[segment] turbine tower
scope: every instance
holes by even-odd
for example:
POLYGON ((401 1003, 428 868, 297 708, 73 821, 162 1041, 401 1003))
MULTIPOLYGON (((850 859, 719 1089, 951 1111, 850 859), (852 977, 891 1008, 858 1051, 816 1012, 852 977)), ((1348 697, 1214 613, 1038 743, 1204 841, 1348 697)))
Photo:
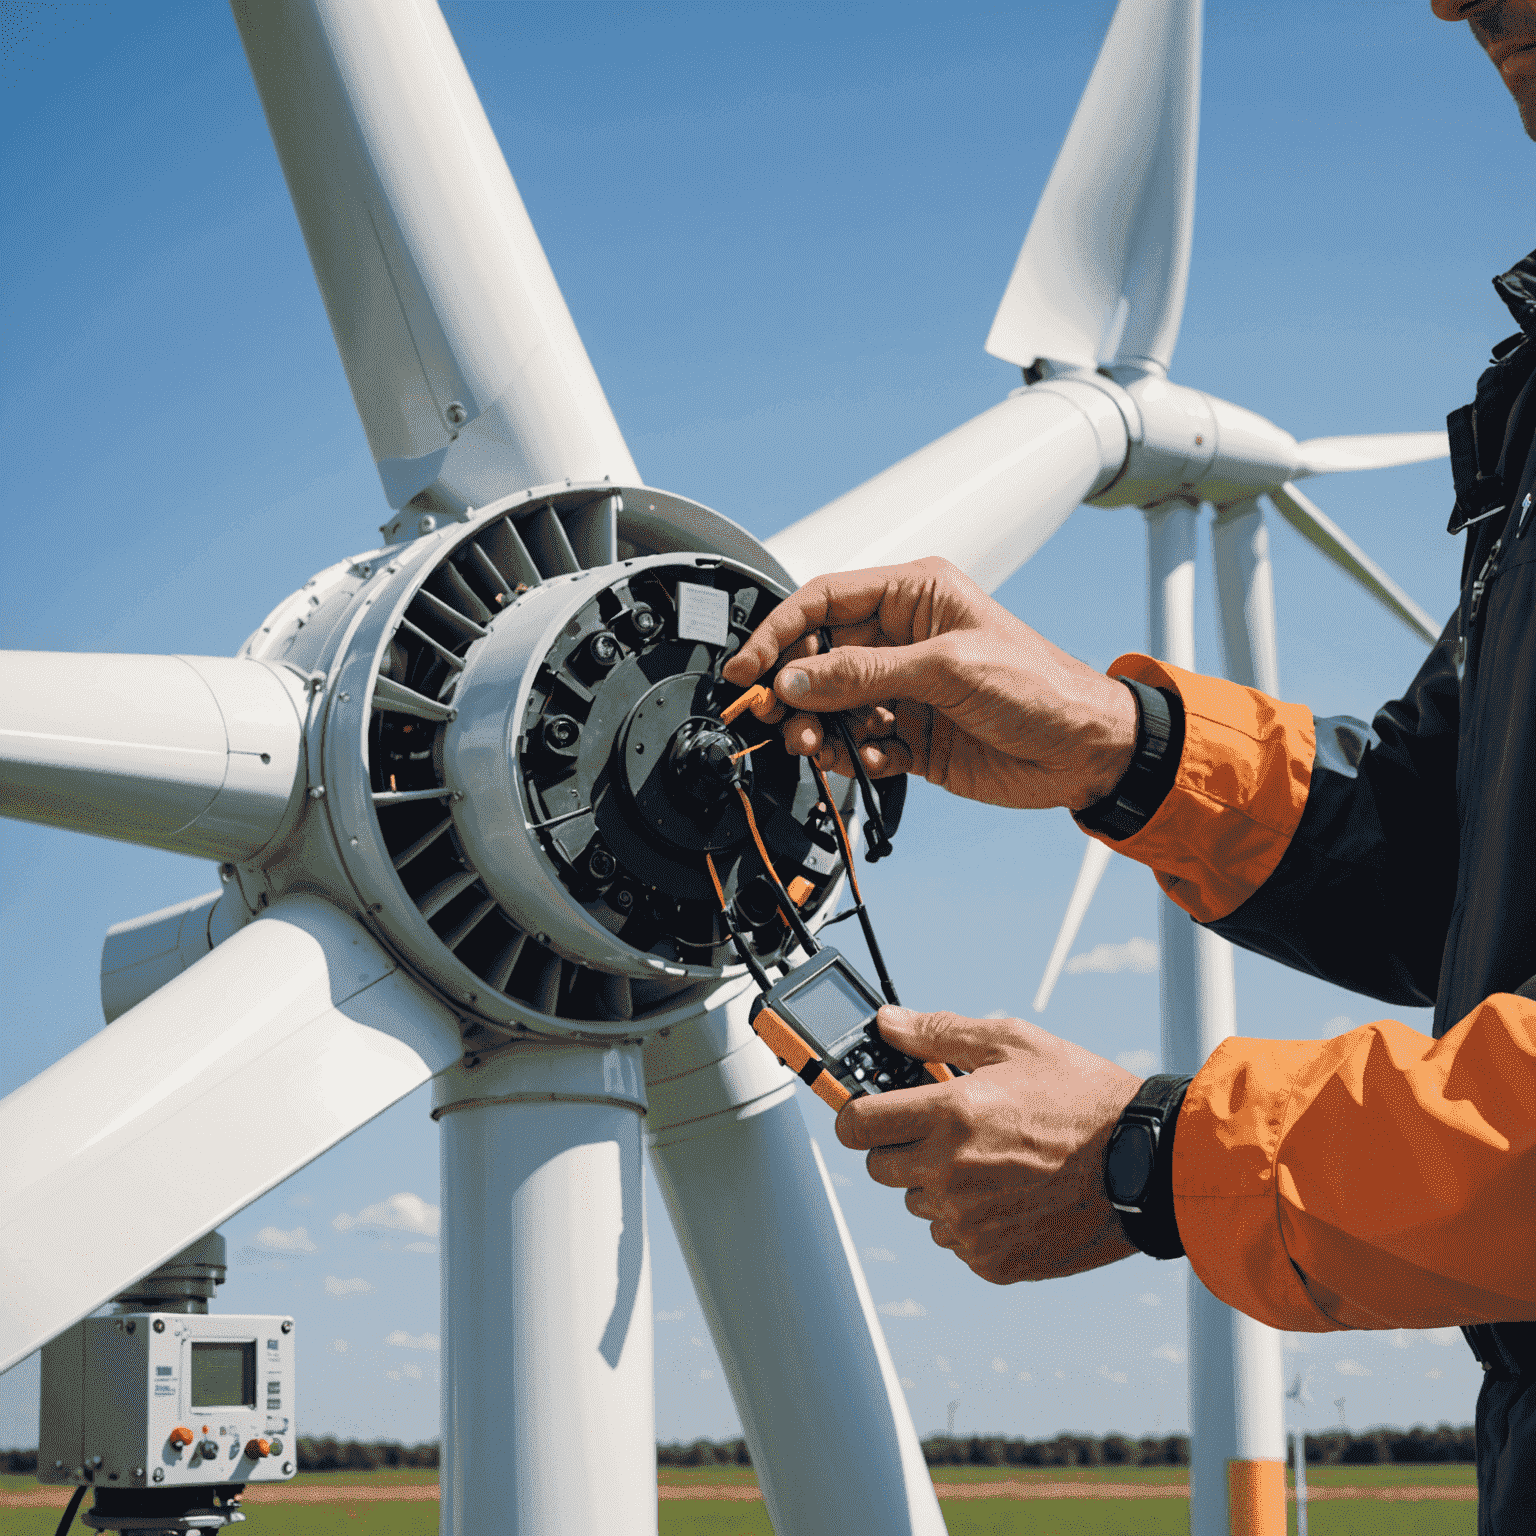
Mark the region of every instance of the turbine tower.
MULTIPOLYGON (((1198 0, 1123 0, 1030 230, 987 347, 1024 368, 1024 385, 999 404, 766 543, 687 498, 647 487, 633 461, 434 0, 234 0, 237 21, 391 514, 381 548, 334 563, 271 611, 236 658, 8 653, 0 663, 0 814, 216 860, 220 891, 115 931, 102 957, 106 1029, 0 1103, 0 1260, 6 1283, 0 1369, 29 1353, 429 1079, 443 1136, 443 1531, 639 1534, 656 1530, 650 1278, 640 1175, 648 1147, 780 1536, 862 1529, 939 1535, 944 1525, 862 1271, 786 1072, 748 1027, 749 992, 703 890, 702 852, 718 857, 740 925, 767 960, 788 942, 762 910, 749 838, 713 798, 697 732, 724 728, 719 666, 778 596, 818 572, 939 553, 995 589, 1081 504, 1148 507, 1159 650, 1188 661, 1195 507, 1218 505, 1255 671, 1272 655, 1259 494, 1400 615, 1418 610, 1290 485, 1302 475, 1409 462, 1445 452, 1442 434, 1303 442, 1247 411, 1168 381, 1192 230, 1200 20, 1198 0), (201 1151, 196 1179, 169 1179, 189 1145, 201 1151)), ((1237 1392, 1196 1371, 1196 1530, 1226 1530, 1239 1511, 1201 1457, 1278 1456, 1279 1378, 1238 1320, 1227 1321, 1237 1392)), ((818 793, 800 760, 765 753, 752 787, 768 845, 805 880, 811 922, 834 909, 842 874, 820 841, 818 793)), ((1230 957, 1178 916, 1165 922, 1168 1059, 1198 1062, 1230 1023, 1230 957)))

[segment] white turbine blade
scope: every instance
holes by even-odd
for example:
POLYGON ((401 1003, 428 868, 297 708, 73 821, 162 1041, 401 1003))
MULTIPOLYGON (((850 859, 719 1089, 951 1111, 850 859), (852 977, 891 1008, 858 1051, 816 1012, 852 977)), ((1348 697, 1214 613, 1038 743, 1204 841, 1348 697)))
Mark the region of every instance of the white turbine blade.
POLYGON ((1111 858, 1112 851, 1106 844, 1090 839, 1086 845, 1082 862, 1064 918, 1033 1002, 1033 1010, 1038 1013, 1045 1010, 1099 884, 1111 858))
POLYGON ((0 815, 198 856, 239 861, 254 856, 277 831, 294 797, 302 792, 303 685, 294 673, 254 661, 223 658, 0 651, 0 815))
POLYGON ((1335 524, 1292 485, 1288 483, 1267 492, 1277 510, 1297 531, 1419 635, 1432 645, 1439 637, 1440 629, 1426 612, 1417 604, 1335 524))
POLYGON ((1212 532, 1220 624, 1228 678, 1277 698, 1279 693, 1274 590, 1267 528, 1257 499, 1250 499, 1218 511, 1212 532))
POLYGON ((0 1201, 0 1371, 14 1363, 253 1200, 461 1056, 455 1018, 409 979, 353 919, 316 898, 286 898, 72 1053, 0 1102, 0 1143, 6 1150, 0 1201))
POLYGON ((996 588, 1053 534, 1074 508, 1119 471, 1127 448, 1124 422, 1104 394, 1064 379, 1023 390, 766 541, 770 551, 802 582, 817 574, 856 567, 891 564, 933 555, 947 557, 990 592, 996 588))
POLYGON ((639 484, 639 477, 444 19, 432 0, 234 0, 235 15, 352 389, 389 502, 396 507, 429 488, 435 503, 479 506, 520 488, 570 479, 639 484))
POLYGON ((1340 472, 1396 467, 1447 457, 1449 453, 1448 434, 1443 431, 1323 437, 1306 440, 1298 444, 1298 455, 1302 466, 1301 474, 1308 476, 1340 472))
POLYGON ((1026 367, 1038 357, 1089 368, 1104 360, 1147 366, 1166 374, 1177 339, 1184 304, 1193 225, 1200 86, 1201 0, 1122 0, 1039 204, 986 343, 988 353, 1026 367))

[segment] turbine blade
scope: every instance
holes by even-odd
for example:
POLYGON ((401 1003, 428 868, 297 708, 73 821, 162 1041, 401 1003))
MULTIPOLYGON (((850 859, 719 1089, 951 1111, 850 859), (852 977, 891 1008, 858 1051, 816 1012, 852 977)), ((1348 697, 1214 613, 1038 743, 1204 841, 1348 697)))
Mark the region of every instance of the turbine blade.
POLYGON ((410 980, 354 920, 314 897, 285 899, 73 1052, 0 1102, 0 1141, 7 1149, 6 1177, 0 1188, 0 1267, 7 1304, 0 1312, 0 1370, 4 1370, 298 1169, 462 1055, 454 1017, 410 980))
POLYGON ((1279 693, 1274 590, 1267 529, 1258 500, 1250 499, 1218 511, 1212 531, 1220 624, 1228 678, 1277 698, 1279 693))
POLYGON ((1201 0, 1122 0, 1038 206, 986 343, 987 352, 1026 368, 1038 357, 1085 368, 1113 361, 1166 373, 1176 344, 1184 304, 1193 227, 1200 86, 1201 0))
POLYGON ((639 477, 450 33, 433 0, 234 0, 234 12, 352 389, 390 505, 398 507, 426 490, 430 502, 457 510, 562 478, 637 484, 639 477))
POLYGON ((1447 457, 1449 453, 1448 434, 1443 431, 1357 435, 1313 438, 1297 444, 1303 475, 1308 476, 1339 472, 1395 467, 1447 457))
POLYGON ((1097 888, 1112 856, 1112 850, 1100 841, 1089 839, 1086 845, 1083 858, 1068 906, 1039 987, 1033 1001, 1033 1010, 1038 1013, 1046 1008, 1097 888))
POLYGON ((1289 482, 1267 492, 1277 510, 1297 531, 1419 635, 1431 644, 1438 640, 1440 631, 1430 616, 1418 605, 1336 525, 1289 482))
POLYGON ((769 539, 766 546, 800 582, 823 572, 906 561, 932 555, 947 557, 990 592, 997 587, 1050 537, 1080 502, 1110 481, 1125 459, 1125 425, 1108 398, 1093 388, 1062 379, 1023 390, 769 539))
POLYGON ((0 655, 0 815, 198 856, 230 861, 251 858, 275 835, 294 797, 302 792, 303 689, 295 674, 256 661, 222 658, 3 651, 0 655))
POLYGON ((744 993, 669 1042, 653 1041, 646 1054, 651 1161, 735 1403, 774 1530, 900 1532, 908 1536, 943 1536, 944 1523, 881 1324, 825 1167, 792 1095, 793 1079, 751 1035, 744 993), (721 1059, 700 1063, 696 1056, 708 1040, 720 1040, 721 1059), (807 1383, 836 1384, 835 1391, 808 1390, 807 1383))

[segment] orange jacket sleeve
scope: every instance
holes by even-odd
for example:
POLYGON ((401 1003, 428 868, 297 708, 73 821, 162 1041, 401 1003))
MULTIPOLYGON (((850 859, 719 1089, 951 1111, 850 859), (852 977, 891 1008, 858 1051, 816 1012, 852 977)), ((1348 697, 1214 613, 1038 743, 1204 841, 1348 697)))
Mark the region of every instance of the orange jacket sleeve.
POLYGON ((1332 1040, 1295 1042, 1232 1038, 1218 1047, 1191 1085, 1179 1118, 1173 1154, 1174 1202, 1180 1234, 1196 1274, 1219 1299, 1272 1326, 1301 1332, 1346 1328, 1427 1327, 1536 1318, 1536 1001, 1496 993, 1437 1041, 1393 1020, 1365 1025, 1332 1040))
MULTIPOLYGON (((1436 1041, 1394 1020, 1370 1024, 1328 1041, 1227 1040, 1191 1083, 1178 1124, 1172 1172, 1180 1236, 1197 1275, 1221 1300, 1267 1323, 1293 1331, 1439 1325, 1536 1319, 1536 1001, 1498 993, 1436 1041)), ((1142 830, 1110 846, 1151 867, 1166 894, 1200 922, 1218 922, 1241 906, 1276 870, 1307 805, 1316 744, 1311 713, 1241 686, 1128 654, 1109 670, 1179 692, 1185 713, 1185 741, 1174 786, 1142 830)))
POLYGON ((1108 671, 1179 693, 1186 717, 1184 745, 1175 785, 1143 828, 1119 842, 1100 837, 1116 851, 1151 867, 1166 894, 1200 922, 1211 922, 1228 915, 1260 887, 1277 866, 1299 824, 1307 800, 1315 748, 1313 717, 1305 707, 1280 702, 1256 690, 1168 666, 1140 654, 1118 657, 1108 671))

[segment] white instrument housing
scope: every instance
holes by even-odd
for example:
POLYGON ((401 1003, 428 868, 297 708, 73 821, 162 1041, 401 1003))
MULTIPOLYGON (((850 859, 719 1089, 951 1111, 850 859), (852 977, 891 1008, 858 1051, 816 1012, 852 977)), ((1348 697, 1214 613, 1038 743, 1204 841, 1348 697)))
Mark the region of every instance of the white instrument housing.
POLYGON ((284 1481, 295 1475, 295 1331, 292 1317, 145 1312, 85 1318, 43 1347, 38 1478, 45 1483, 91 1483, 99 1489, 144 1489, 284 1481))

